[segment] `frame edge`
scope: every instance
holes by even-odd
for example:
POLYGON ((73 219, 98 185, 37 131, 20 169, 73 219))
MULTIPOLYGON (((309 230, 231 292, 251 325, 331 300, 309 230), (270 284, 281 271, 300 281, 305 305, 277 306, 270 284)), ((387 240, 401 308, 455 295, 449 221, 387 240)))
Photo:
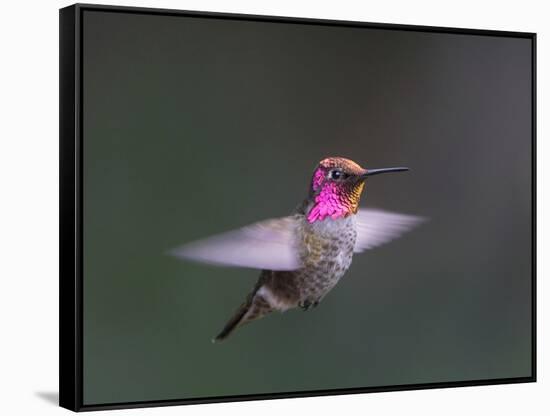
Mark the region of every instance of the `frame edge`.
POLYGON ((77 61, 79 53, 77 51, 78 26, 77 21, 78 6, 73 5, 59 10, 59 406, 75 411, 80 410, 82 403, 81 345, 80 326, 81 307, 79 273, 78 221, 79 199, 80 187, 77 182, 79 160, 77 156, 78 146, 77 120, 79 116, 77 106, 77 61))
POLYGON ((537 333, 537 306, 538 302, 537 297, 537 280, 538 276, 537 263, 537 107, 537 33, 532 33, 531 40, 531 77, 532 109, 531 119, 532 167, 532 186, 531 190, 532 200, 532 216, 531 220, 532 236, 532 287, 531 296, 532 308, 531 312, 532 318, 532 341, 532 375, 532 381, 537 383, 537 376, 538 372, 537 367, 538 340, 537 333))
POLYGON ((347 20, 340 20, 321 18, 313 18, 293 16, 265 15, 197 10, 188 10, 148 7, 79 3, 74 4, 82 10, 103 12, 126 13, 157 15, 165 15, 220 19, 297 24, 346 27, 352 27, 378 29, 386 29, 406 31, 429 32, 452 34, 526 38, 530 39, 537 33, 518 31, 454 27, 374 22, 347 20))

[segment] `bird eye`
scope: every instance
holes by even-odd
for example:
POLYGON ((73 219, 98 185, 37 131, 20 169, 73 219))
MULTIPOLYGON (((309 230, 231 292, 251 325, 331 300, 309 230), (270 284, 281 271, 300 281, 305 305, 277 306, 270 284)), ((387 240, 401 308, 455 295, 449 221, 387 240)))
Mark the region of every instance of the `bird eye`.
POLYGON ((333 170, 329 172, 329 178, 336 180, 337 180, 343 177, 343 173, 339 170, 333 170))

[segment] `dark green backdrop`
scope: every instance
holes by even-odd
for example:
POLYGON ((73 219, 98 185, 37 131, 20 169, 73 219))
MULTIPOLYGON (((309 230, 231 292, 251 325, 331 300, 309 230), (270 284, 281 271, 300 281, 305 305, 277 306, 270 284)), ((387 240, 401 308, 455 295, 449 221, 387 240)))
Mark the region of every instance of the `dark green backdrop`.
POLYGON ((531 376, 531 41, 527 39, 167 16, 85 11, 83 52, 84 232, 84 404, 88 404, 502 378, 531 376), (223 344, 209 342, 254 284, 258 274, 255 270, 222 268, 182 262, 164 253, 183 243, 269 217, 287 215, 305 195, 313 167, 329 154, 350 157, 366 167, 410 166, 410 173, 377 177, 369 181, 362 205, 428 216, 431 221, 396 242, 355 257, 348 274, 316 310, 305 313, 298 310, 270 316, 241 329, 223 344))

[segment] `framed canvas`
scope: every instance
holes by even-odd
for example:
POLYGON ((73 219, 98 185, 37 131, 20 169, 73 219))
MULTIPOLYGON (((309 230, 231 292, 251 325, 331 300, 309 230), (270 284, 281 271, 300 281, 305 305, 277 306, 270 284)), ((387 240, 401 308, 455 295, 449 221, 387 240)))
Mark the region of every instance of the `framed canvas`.
POLYGON ((60 405, 74 411, 384 391, 536 381, 535 281, 535 34, 494 31, 88 5, 74 5, 60 10, 60 405))

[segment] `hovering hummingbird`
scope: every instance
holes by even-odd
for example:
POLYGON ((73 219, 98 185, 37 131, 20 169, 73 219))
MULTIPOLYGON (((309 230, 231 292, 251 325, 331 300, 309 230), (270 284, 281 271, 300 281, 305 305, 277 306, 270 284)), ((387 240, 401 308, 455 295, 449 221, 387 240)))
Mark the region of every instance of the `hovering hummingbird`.
POLYGON ((421 217, 396 213, 375 209, 359 209, 359 202, 367 178, 384 173, 407 171, 406 167, 398 167, 379 169, 364 169, 352 160, 340 157, 330 157, 321 161, 314 171, 306 198, 290 216, 261 221, 241 228, 187 244, 174 250, 173 255, 191 260, 221 265, 261 269, 258 281, 245 300, 213 341, 220 341, 227 337, 239 326, 262 317, 274 311, 285 311, 298 306, 305 310, 317 305, 338 282, 350 266, 353 254, 376 247, 398 237, 421 222, 421 217))

